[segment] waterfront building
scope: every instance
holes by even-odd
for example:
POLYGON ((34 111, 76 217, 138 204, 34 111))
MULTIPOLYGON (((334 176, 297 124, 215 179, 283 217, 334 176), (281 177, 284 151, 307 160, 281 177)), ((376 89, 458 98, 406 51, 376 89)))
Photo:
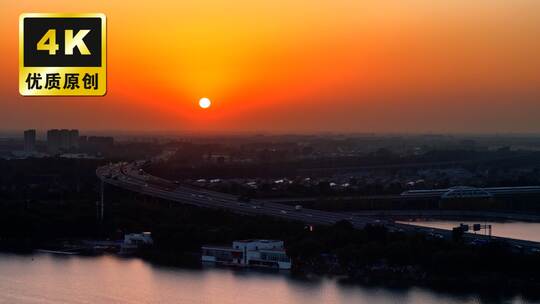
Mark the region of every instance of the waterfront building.
POLYGON ((233 241, 232 247, 214 246, 202 246, 202 262, 210 262, 223 265, 243 267, 257 267, 281 269, 290 269, 292 264, 291 260, 286 254, 283 241, 275 240, 248 240, 233 241))
POLYGON ((132 233, 124 235, 124 240, 121 246, 120 254, 130 254, 135 252, 142 247, 147 247, 153 245, 153 240, 151 232, 143 232, 141 233, 132 233))

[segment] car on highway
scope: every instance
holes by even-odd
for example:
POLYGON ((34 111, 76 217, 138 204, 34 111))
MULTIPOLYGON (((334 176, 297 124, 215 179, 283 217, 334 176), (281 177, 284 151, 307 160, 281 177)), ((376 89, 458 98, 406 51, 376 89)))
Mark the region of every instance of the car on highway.
POLYGON ((252 200, 251 199, 249 196, 245 195, 240 195, 237 199, 237 201, 241 202, 245 202, 248 203, 252 200))
POLYGON ((468 244, 475 246, 480 246, 488 244, 489 242, 488 240, 478 239, 474 239, 468 244))
POLYGON ((442 234, 434 232, 429 232, 428 235, 429 237, 438 239, 442 239, 445 237, 442 234))

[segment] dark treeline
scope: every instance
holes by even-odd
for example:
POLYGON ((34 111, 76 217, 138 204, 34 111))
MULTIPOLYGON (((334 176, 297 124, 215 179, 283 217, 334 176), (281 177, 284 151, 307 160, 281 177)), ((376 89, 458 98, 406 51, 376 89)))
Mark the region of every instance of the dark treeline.
MULTIPOLYGON (((460 165, 472 170, 480 166, 491 168, 497 167, 501 170, 518 166, 537 166, 540 162, 540 153, 527 151, 513 151, 505 149, 500 149, 496 151, 480 151, 460 149, 452 150, 432 150, 420 155, 400 155, 389 149, 382 148, 374 152, 356 156, 349 156, 331 157, 319 155, 307 157, 300 157, 306 152, 298 151, 263 150, 251 155, 252 162, 237 162, 221 159, 210 161, 206 158, 216 150, 215 145, 201 145, 192 144, 182 146, 171 160, 165 163, 157 163, 147 169, 157 175, 173 179, 202 178, 274 178, 286 176, 310 176, 314 177, 363 169, 382 170, 390 174, 395 173, 404 168, 428 168, 432 167, 439 168, 460 165)), ((235 154, 242 155, 241 151, 228 151, 230 157, 234 159, 235 154)))
MULTIPOLYGON (((151 231, 155 241, 154 252, 156 257, 179 254, 186 252, 198 252, 202 244, 227 244, 237 239, 250 238, 284 238, 294 231, 302 231, 304 227, 301 223, 286 222, 267 217, 248 217, 240 216, 221 210, 211 210, 174 203, 137 195, 121 190, 106 186, 105 191, 106 202, 104 222, 98 220, 99 207, 95 204, 98 199, 98 192, 93 190, 88 199, 66 199, 62 201, 48 201, 0 200, 0 244, 6 249, 14 248, 24 250, 31 250, 62 239, 121 239, 124 233, 151 231)), ((182 258, 172 259, 168 262, 183 263, 182 258)))
MULTIPOLYGON (((179 150, 173 158, 165 162, 155 162, 144 168, 151 174, 185 182, 192 185, 235 195, 256 198, 278 198, 311 197, 326 198, 386 195, 398 195, 407 190, 432 189, 447 188, 457 186, 487 187, 540 185, 540 153, 502 149, 494 151, 454 150, 434 150, 418 155, 399 155, 387 149, 380 149, 376 152, 355 156, 343 156, 332 158, 321 156, 310 158, 256 158, 249 162, 209 160, 205 158, 213 150, 204 145, 192 145, 179 150)), ((498 201, 489 204, 488 209, 529 210, 538 210, 536 204, 529 204, 530 198, 520 198, 510 200, 498 201)), ((360 197, 357 205, 354 200, 338 201, 323 208, 333 208, 343 204, 348 208, 341 210, 365 209, 360 197)), ((400 208, 400 202, 389 204, 382 202, 392 208, 400 208)), ((419 202, 408 201, 407 204, 414 205, 419 202)))
POLYGON ((61 201, 65 199, 84 199, 95 198, 95 194, 97 183, 95 171, 98 166, 107 163, 103 160, 66 159, 58 158, 33 158, 21 160, 0 160, 0 199, 7 201, 11 200, 32 201, 43 201, 50 200, 61 201))

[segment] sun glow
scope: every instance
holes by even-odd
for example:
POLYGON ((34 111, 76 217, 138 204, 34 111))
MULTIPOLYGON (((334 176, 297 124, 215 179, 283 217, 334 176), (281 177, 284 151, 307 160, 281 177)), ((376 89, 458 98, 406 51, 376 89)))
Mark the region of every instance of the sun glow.
POLYGON ((210 107, 211 106, 211 102, 209 98, 204 97, 199 100, 199 104, 200 108, 201 108, 205 109, 210 107))

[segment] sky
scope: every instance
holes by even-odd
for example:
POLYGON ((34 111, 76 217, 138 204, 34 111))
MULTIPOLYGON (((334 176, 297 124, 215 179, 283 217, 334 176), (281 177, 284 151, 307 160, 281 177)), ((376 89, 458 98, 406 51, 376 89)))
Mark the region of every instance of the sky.
POLYGON ((287 133, 349 132, 448 133, 538 133, 540 129, 540 1, 534 0, 286 0, 236 1, 232 0, 140 1, 76 1, 0 0, 0 130, 64 128, 99 131, 200 132, 287 133), (104 13, 107 17, 107 95, 103 97, 21 97, 18 92, 18 19, 20 14, 32 12, 104 13), (209 97, 213 105, 208 109, 198 108, 198 99, 209 97))

